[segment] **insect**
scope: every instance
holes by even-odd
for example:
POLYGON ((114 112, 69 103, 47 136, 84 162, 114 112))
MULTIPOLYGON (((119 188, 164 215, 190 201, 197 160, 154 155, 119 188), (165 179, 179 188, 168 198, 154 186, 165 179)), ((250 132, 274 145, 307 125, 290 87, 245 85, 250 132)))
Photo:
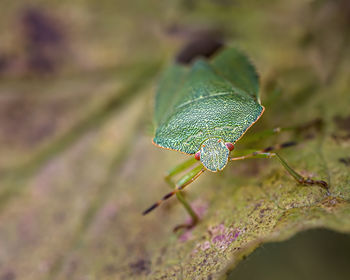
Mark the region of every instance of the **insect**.
POLYGON ((197 59, 190 67, 175 63, 166 70, 156 93, 154 122, 156 127, 153 143, 160 147, 181 152, 192 156, 190 159, 170 170, 165 179, 174 190, 167 194, 143 212, 144 215, 152 211, 164 201, 175 195, 184 206, 192 218, 192 223, 185 225, 181 225, 174 229, 185 227, 189 228, 195 225, 199 219, 196 213, 182 195, 181 191, 205 171, 217 172, 223 170, 229 161, 240 160, 255 157, 276 157, 286 169, 300 184, 313 185, 319 185, 327 190, 328 186, 326 182, 303 177, 291 168, 287 163, 275 150, 294 145, 293 141, 234 157, 230 155, 234 149, 234 145, 245 133, 262 115, 265 109, 261 104, 259 96, 259 79, 254 67, 243 53, 234 48, 229 48, 220 52, 209 61, 202 58, 197 59), (200 163, 182 176, 176 183, 172 182, 172 177, 188 169, 196 163, 200 163))

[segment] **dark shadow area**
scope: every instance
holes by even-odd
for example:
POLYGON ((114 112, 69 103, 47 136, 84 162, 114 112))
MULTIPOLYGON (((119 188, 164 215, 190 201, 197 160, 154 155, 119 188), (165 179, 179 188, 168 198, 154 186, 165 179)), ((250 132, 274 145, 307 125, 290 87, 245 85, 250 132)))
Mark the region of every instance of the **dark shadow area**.
POLYGON ((262 280, 267 279, 271 280, 278 279, 290 280, 294 279, 305 280, 317 279, 318 280, 334 279, 341 280, 349 279, 350 271, 350 236, 323 229, 318 229, 303 232, 284 242, 278 243, 269 243, 259 248, 245 260, 238 265, 230 274, 228 279, 243 279, 248 280, 257 279, 262 280))

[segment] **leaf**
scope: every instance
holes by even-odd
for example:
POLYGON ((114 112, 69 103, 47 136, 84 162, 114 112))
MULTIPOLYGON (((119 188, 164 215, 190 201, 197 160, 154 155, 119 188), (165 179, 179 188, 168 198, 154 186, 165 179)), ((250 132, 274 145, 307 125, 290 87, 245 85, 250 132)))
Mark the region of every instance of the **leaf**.
MULTIPOLYGON (((169 7, 143 1, 122 3, 113 9, 108 1, 74 3, 68 14, 66 3, 54 8, 58 18, 67 19, 80 36, 70 36, 75 57, 65 62, 67 69, 45 78, 40 76, 33 80, 12 72, 3 72, 0 103, 4 108, 6 93, 32 98, 36 101, 30 104, 30 111, 43 114, 25 114, 35 132, 42 132, 39 127, 53 116, 60 119, 51 131, 32 143, 26 138, 14 139, 13 132, 3 131, 10 120, 1 114, 0 149, 7 155, 1 161, 0 239, 1 255, 0 278, 9 279, 141 279, 222 279, 237 263, 259 246, 269 241, 282 241, 301 231, 322 227, 346 233, 350 233, 350 176, 349 167, 350 143, 348 122, 349 56, 346 35, 347 25, 336 20, 340 15, 317 10, 300 1, 275 1, 269 4, 253 1, 224 7, 211 1, 195 4, 193 10, 173 4, 169 7), (161 58, 165 65, 178 47, 177 39, 159 33, 154 26, 166 26, 172 22, 168 16, 179 20, 182 34, 187 34, 195 22, 205 22, 210 26, 225 26, 228 34, 236 34, 235 43, 250 56, 260 73, 263 91, 262 104, 269 99, 268 88, 277 88, 283 93, 270 102, 264 116, 246 136, 279 126, 287 127, 306 124, 318 118, 323 119, 324 126, 322 130, 305 127, 302 132, 310 139, 281 153, 295 169, 306 175, 330 182, 330 194, 317 187, 298 186, 275 160, 260 159, 231 163, 222 173, 202 175, 187 191, 187 198, 202 217, 201 223, 190 231, 174 234, 171 229, 188 218, 175 198, 144 218, 140 213, 169 190, 162 177, 166 170, 186 159, 185 155, 153 146, 144 128, 151 122, 154 86, 161 58), (52 105, 62 96, 63 115, 57 113, 52 105), (326 14, 332 21, 314 23, 317 13, 326 14), (307 47, 300 41, 308 34, 312 35, 307 47), (329 35, 335 44, 329 47, 329 35)), ((14 37, 16 32, 9 34, 10 15, 16 14, 17 4, 10 4, 1 11, 1 33, 14 37)), ((267 139, 259 139, 252 148, 260 148, 295 137, 292 132, 267 139)), ((242 139, 241 147, 250 144, 242 139)))

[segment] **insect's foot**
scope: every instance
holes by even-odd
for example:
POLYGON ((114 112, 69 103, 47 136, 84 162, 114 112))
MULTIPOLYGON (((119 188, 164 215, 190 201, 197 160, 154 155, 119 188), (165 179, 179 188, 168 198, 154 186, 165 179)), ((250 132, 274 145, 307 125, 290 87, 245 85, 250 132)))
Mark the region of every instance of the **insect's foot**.
POLYGON ((182 229, 184 229, 186 231, 192 229, 198 222, 198 220, 193 221, 192 219, 191 223, 187 224, 181 224, 174 227, 173 232, 175 233, 182 229))
POLYGON ((328 183, 322 180, 314 180, 310 178, 304 178, 299 181, 299 183, 300 183, 304 185, 317 185, 324 189, 329 193, 329 188, 328 183))

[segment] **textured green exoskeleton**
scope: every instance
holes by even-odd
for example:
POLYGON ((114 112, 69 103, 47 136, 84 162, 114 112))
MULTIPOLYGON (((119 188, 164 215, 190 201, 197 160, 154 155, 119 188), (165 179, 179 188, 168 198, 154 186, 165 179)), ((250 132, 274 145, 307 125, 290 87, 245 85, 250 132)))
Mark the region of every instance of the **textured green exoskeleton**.
POLYGON ((224 168, 228 159, 229 151, 224 142, 235 143, 255 121, 260 117, 264 110, 260 103, 258 92, 259 88, 258 77, 254 68, 243 54, 232 48, 220 53, 209 63, 202 59, 197 60, 190 68, 177 64, 172 65, 165 74, 161 82, 156 95, 155 114, 156 133, 153 142, 161 147, 179 151, 188 154, 194 154, 201 150, 200 157, 202 163, 209 170, 215 172, 224 168), (217 143, 220 139, 223 143, 217 143))
POLYGON ((234 161, 249 158, 263 158, 276 157, 287 171, 298 183, 306 185, 318 185, 327 190, 328 186, 326 182, 314 180, 302 176, 291 168, 283 158, 272 151, 295 145, 292 141, 259 150, 243 152, 240 156, 230 157, 230 151, 234 149, 234 144, 260 117, 264 111, 264 107, 260 104, 258 76, 254 68, 245 55, 235 49, 231 48, 221 52, 208 62, 203 59, 197 59, 190 67, 175 63, 167 69, 159 85, 156 96, 154 121, 156 127, 155 136, 153 140, 154 144, 164 148, 178 151, 195 156, 169 171, 166 180, 174 190, 142 212, 146 214, 159 206, 165 200, 175 194, 191 216, 193 221, 189 224, 181 225, 175 228, 191 227, 197 223, 199 219, 197 215, 180 192, 206 170, 214 172, 222 170, 229 160, 234 161), (198 162, 199 159, 201 163, 186 173, 175 183, 170 178, 184 171, 198 162))

